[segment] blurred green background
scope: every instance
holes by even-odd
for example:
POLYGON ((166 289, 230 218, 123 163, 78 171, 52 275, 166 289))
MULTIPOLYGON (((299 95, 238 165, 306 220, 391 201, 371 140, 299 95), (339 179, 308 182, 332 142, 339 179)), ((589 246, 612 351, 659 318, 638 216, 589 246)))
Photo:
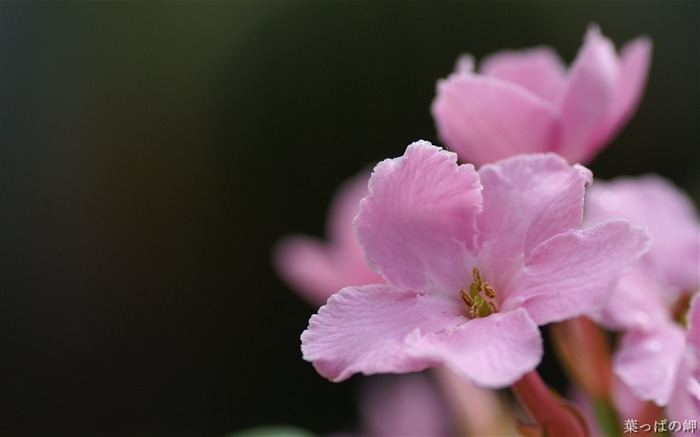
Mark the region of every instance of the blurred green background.
POLYGON ((327 205, 337 185, 370 163, 402 154, 407 144, 418 139, 437 141, 429 109, 437 79, 448 75, 458 54, 469 51, 479 57, 501 48, 520 48, 546 43, 556 47, 568 63, 574 58, 588 23, 596 21, 617 46, 642 33, 652 37, 656 49, 646 95, 634 120, 590 167, 598 177, 656 172, 666 176, 699 199, 700 91, 700 3, 695 1, 497 2, 291 1, 26 2, 2 0, 1 43, 1 172, 1 435, 220 435, 253 425, 289 423, 322 433, 351 426, 356 416, 355 397, 361 376, 339 385, 327 382, 300 358, 299 337, 313 311, 276 277, 270 263, 270 248, 281 237, 294 231, 322 236, 327 205))

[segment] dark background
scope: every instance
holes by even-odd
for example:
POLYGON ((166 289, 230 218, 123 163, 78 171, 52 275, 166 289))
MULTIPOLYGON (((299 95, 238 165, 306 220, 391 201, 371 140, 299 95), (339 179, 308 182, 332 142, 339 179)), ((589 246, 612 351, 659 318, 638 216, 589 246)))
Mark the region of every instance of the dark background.
POLYGON ((290 423, 323 433, 349 426, 355 419, 355 393, 361 376, 341 384, 328 383, 300 358, 299 337, 313 311, 277 278, 270 264, 270 247, 283 235, 294 232, 323 235, 326 207, 337 185, 371 162, 399 155, 416 138, 437 141, 429 109, 436 80, 448 74, 458 54, 469 51, 479 57, 499 49, 552 44, 568 63, 576 55, 588 22, 596 21, 618 46, 641 33, 652 37, 656 48, 648 87, 638 115, 591 167, 598 177, 656 172, 670 178, 699 200, 700 92, 700 3, 691 1, 543 2, 272 2, 43 2, 2 1, 1 296, 1 434, 6 435, 219 435, 257 424, 290 423))

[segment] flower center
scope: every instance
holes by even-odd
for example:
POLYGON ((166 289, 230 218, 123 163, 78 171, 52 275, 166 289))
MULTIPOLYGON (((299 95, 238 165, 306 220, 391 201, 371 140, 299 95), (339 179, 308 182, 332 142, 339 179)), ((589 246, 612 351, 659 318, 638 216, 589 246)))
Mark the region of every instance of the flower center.
POLYGON ((488 282, 484 282, 480 270, 475 266, 472 271, 473 281, 470 285, 468 290, 464 288, 460 290, 461 297, 469 308, 469 316, 473 318, 488 316, 498 311, 498 308, 495 300, 496 294, 494 289, 488 282))

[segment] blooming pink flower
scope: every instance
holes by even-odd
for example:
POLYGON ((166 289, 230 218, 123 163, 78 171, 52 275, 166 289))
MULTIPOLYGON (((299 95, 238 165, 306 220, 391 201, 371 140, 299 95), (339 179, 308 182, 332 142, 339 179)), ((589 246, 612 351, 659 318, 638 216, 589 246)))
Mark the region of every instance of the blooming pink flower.
POLYGON ((327 223, 328 242, 307 236, 297 235, 287 237, 278 243, 274 250, 274 263, 281 276, 286 280, 311 304, 320 306, 334 293, 344 286, 351 285, 362 285, 383 282, 382 277, 368 267, 361 249, 354 235, 352 222, 358 210, 360 200, 367 195, 367 182, 369 178, 369 172, 362 172, 342 185, 335 195, 330 208, 327 223))
POLYGON ((356 373, 406 373, 444 364, 483 387, 505 387, 539 364, 542 353, 541 337, 537 325, 563 320, 599 308, 620 273, 645 250, 646 236, 623 221, 610 221, 585 230, 576 229, 582 221, 584 188, 592 176, 582 165, 570 166, 558 155, 524 155, 481 167, 478 173, 471 164, 457 165, 457 155, 440 149, 426 142, 409 145, 403 157, 383 161, 375 169, 369 181, 369 195, 362 200, 355 224, 357 237, 369 263, 388 283, 347 287, 332 296, 312 319, 301 338, 303 355, 322 375, 339 382, 356 373))
POLYGON ((700 225, 690 200, 669 182, 657 176, 646 176, 638 178, 621 178, 611 182, 596 181, 588 190, 585 223, 593 224, 613 218, 624 218, 637 225, 646 226, 651 236, 651 246, 638 265, 621 279, 604 309, 592 316, 603 325, 613 329, 626 330, 614 359, 614 371, 638 396, 665 406, 671 398, 685 349, 685 332, 674 319, 673 309, 680 300, 700 287, 700 225))
POLYGON ((489 56, 481 62, 478 75, 474 70, 474 59, 469 55, 462 56, 457 65, 457 71, 437 84, 437 95, 431 108, 439 136, 464 161, 482 164, 517 154, 552 151, 564 156, 571 162, 588 162, 617 133, 632 115, 642 95, 648 72, 651 54, 651 41, 642 36, 626 44, 618 58, 610 40, 602 36, 597 26, 589 26, 582 48, 568 71, 551 47, 541 47, 520 51, 502 51, 489 56))

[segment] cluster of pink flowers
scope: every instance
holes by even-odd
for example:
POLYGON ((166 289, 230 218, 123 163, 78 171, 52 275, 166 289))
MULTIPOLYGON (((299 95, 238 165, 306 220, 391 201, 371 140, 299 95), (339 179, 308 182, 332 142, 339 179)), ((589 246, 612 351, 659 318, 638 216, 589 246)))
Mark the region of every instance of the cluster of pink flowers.
MULTIPOLYGON (((581 50, 568 70, 550 47, 498 52, 480 62, 478 71, 470 54, 459 57, 455 71, 437 84, 437 94, 431 108, 439 136, 447 149, 417 140, 400 157, 379 162, 370 175, 365 171, 341 187, 328 216, 328 241, 305 236, 289 236, 274 249, 274 259, 281 275, 312 304, 320 307, 301 336, 302 355, 322 376, 337 382, 356 374, 411 373, 437 367, 435 379, 452 381, 442 400, 452 404, 429 418, 416 415, 434 410, 433 392, 423 389, 424 380, 405 379, 417 389, 405 402, 377 402, 377 391, 362 410, 368 423, 414 423, 416 416, 430 429, 437 415, 449 411, 469 417, 469 424, 453 419, 463 433, 488 433, 509 411, 490 390, 511 387, 535 423, 517 425, 523 435, 586 435, 623 431, 623 420, 684 422, 700 420, 700 226, 692 201, 670 182, 658 176, 627 177, 607 182, 597 180, 583 164, 589 162, 631 118, 642 96, 651 59, 651 41, 641 36, 617 52, 596 26, 588 28, 581 50), (579 408, 552 395, 536 371, 544 355, 541 326, 556 327, 554 346, 559 348, 572 378, 572 398, 583 398, 579 408), (591 347, 591 338, 618 338, 613 346, 591 347), (467 414, 479 405, 491 405, 488 413, 467 414), (474 402, 455 396, 455 387, 470 395, 474 402), (605 423, 604 417, 615 417, 618 423, 605 423), (595 404, 597 415, 585 410, 595 404)), ((437 420, 430 435, 445 435, 445 420, 437 420)), ((692 435, 696 430, 671 430, 674 435, 692 435)))

